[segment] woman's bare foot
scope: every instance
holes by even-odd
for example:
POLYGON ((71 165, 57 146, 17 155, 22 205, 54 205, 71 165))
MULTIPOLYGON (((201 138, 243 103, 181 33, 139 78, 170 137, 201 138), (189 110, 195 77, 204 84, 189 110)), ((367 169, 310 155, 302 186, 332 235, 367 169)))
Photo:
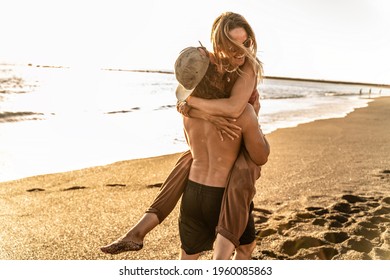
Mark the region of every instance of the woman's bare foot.
POLYGON ((159 221, 157 215, 153 213, 146 213, 138 222, 134 227, 129 230, 126 234, 117 240, 110 244, 100 248, 102 252, 110 254, 117 254, 129 251, 140 251, 143 247, 143 241, 147 233, 148 233, 155 227, 159 224, 159 221))
POLYGON ((118 254, 129 251, 138 251, 142 249, 143 247, 143 242, 138 243, 125 237, 126 238, 121 238, 106 246, 104 246, 100 248, 102 252, 109 254, 118 254))

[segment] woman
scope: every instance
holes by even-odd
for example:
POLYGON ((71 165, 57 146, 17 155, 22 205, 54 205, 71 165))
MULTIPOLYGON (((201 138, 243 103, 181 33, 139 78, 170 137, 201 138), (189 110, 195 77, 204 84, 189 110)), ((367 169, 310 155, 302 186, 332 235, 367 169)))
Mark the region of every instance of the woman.
MULTIPOLYGON (((221 15, 214 21, 211 34, 214 53, 210 53, 211 66, 209 67, 210 73, 206 73, 207 80, 205 84, 212 85, 215 91, 222 91, 226 94, 226 98, 220 99, 204 99, 196 97, 196 90, 184 101, 178 103, 178 110, 185 115, 205 119, 214 123, 219 130, 222 139, 222 133, 226 133, 230 138, 237 136, 233 130, 239 128, 231 123, 229 119, 238 117, 243 111, 248 101, 257 105, 257 113, 259 109, 258 96, 256 89, 257 81, 261 78, 262 68, 256 56, 257 50, 257 45, 254 32, 243 16, 229 12, 221 15)), ((129 251, 141 250, 143 244, 143 240, 147 233, 164 220, 174 208, 182 193, 188 177, 189 167, 192 161, 190 152, 185 152, 179 159, 176 165, 164 183, 159 194, 139 222, 122 237, 113 243, 101 248, 103 252, 113 254, 129 251)), ((239 221, 228 221, 231 215, 227 214, 233 205, 222 205, 220 223, 217 229, 218 235, 216 242, 216 248, 230 248, 221 252, 230 255, 231 248, 238 247, 238 241, 243 225, 239 225, 233 232, 230 228, 239 221)), ((260 174, 259 169, 251 163, 246 154, 242 153, 241 161, 237 160, 237 164, 246 164, 246 174, 234 173, 234 167, 231 176, 232 185, 238 186, 239 179, 246 178, 250 189, 246 203, 240 203, 243 207, 240 211, 249 215, 249 204, 254 194, 254 183, 260 174)), ((223 255, 217 258, 225 258, 223 255)), ((228 189, 232 190, 229 185, 228 189)))

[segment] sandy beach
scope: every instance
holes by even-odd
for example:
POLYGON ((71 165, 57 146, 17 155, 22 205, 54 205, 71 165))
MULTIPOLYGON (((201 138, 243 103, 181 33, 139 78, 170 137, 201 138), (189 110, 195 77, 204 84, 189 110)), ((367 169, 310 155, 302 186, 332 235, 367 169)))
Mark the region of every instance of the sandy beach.
MULTIPOLYGON (((358 109, 343 118, 321 120, 275 131, 267 136, 271 146, 271 153, 268 163, 262 168, 262 176, 256 184, 257 192, 255 199, 255 218, 257 233, 257 245, 253 255, 253 259, 390 259, 390 96, 374 99, 367 107, 358 109)), ((175 154, 159 157, 119 162, 109 165, 62 173, 32 177, 14 181, 0 183, 0 260, 79 260, 140 259, 144 260, 177 259, 180 245, 177 226, 178 206, 166 220, 146 237, 143 250, 113 256, 104 254, 99 250, 100 246, 108 244, 120 236, 141 217, 157 193, 161 184, 180 155, 175 154)), ((201 258, 210 259, 209 252, 201 258)))

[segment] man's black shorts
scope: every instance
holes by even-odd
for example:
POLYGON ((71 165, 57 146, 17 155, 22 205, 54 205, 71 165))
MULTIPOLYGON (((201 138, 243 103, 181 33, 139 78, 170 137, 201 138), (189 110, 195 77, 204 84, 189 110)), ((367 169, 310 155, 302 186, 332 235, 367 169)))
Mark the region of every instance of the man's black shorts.
MULTIPOLYGON (((189 255, 198 253, 212 249, 216 236, 216 227, 218 223, 222 200, 225 188, 221 187, 212 187, 204 185, 188 180, 188 183, 182 197, 179 221, 179 232, 183 250, 189 255)), ((254 219, 251 213, 253 210, 253 203, 251 203, 250 213, 247 226, 243 234, 240 239, 240 245, 244 245, 252 243, 255 239, 255 232, 254 219)))

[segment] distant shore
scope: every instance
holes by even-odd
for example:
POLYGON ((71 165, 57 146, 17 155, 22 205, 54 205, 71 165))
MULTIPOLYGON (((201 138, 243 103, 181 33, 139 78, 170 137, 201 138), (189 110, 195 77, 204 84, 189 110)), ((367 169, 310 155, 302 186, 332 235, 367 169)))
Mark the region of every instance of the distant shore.
MULTIPOLYGON (((376 99, 366 107, 357 109, 343 118, 320 120, 290 128, 280 129, 266 136, 272 146, 269 161, 262 169, 262 177, 258 180, 254 214, 256 223, 257 243, 253 259, 390 259, 390 100, 390 96, 376 99)), ((142 259, 146 260, 177 259, 180 245, 177 226, 178 208, 146 238, 144 247, 141 251, 112 256, 101 253, 99 247, 116 239, 140 218, 153 199, 179 155, 175 154, 144 159, 123 161, 108 165, 69 172, 38 176, 0 183, 0 222, 3 226, 0 232, 0 259, 7 260, 32 259, 36 260, 59 259, 142 259)), ((201 258, 208 259, 211 254, 206 254, 201 258)))
POLYGON ((294 81, 311 82, 326 83, 337 84, 356 85, 368 86, 377 87, 390 88, 390 85, 388 84, 371 83, 357 82, 348 81, 330 80, 317 79, 299 78, 288 77, 272 76, 266 76, 263 78, 268 79, 281 80, 294 81))
MULTIPOLYGON (((283 76, 264 76, 264 79, 282 80, 291 81, 313 82, 324 83, 340 84, 353 85, 371 86, 376 87, 390 88, 390 84, 375 83, 361 82, 343 81, 335 80, 313 79, 307 78, 281 77, 283 76)), ((101 70, 114 71, 136 72, 149 73, 173 74, 174 74, 174 72, 170 70, 137 70, 127 69, 110 68, 106 68, 101 70)))
MULTIPOLYGON (((291 81, 313 82, 338 84, 355 85, 379 87, 390 89, 390 84, 364 82, 352 81, 332 80, 320 79, 304 78, 294 77, 272 76, 264 76, 264 79, 282 80, 291 81)), ((132 72, 151 73, 170 74, 174 74, 173 70, 146 69, 134 69, 112 68, 102 68, 101 70, 109 71, 132 72)), ((29 64, 17 64, 20 65, 25 65, 30 67, 47 68, 70 68, 69 66, 53 65, 46 65, 27 63, 29 64)), ((0 63, 0 65, 13 65, 15 64, 0 63)))

